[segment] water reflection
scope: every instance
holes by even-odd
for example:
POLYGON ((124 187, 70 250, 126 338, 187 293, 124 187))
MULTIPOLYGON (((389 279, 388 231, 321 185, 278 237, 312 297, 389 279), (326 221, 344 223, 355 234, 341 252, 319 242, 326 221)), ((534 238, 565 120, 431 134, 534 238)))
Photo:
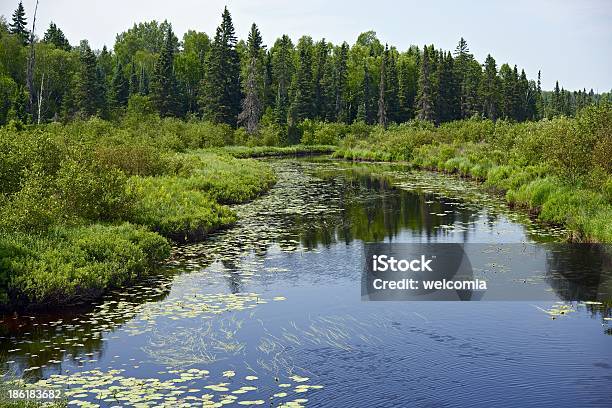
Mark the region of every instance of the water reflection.
MULTIPOLYGON (((154 355, 165 343, 157 341, 174 333, 181 333, 177 327, 164 327, 156 331, 147 331, 164 307, 164 317, 172 321, 172 314, 182 313, 185 320, 191 318, 192 309, 185 313, 185 293, 177 292, 177 286, 205 294, 210 286, 234 294, 244 294, 256 286, 281 288, 312 286, 317 293, 326 290, 321 280, 341 282, 349 286, 359 280, 359 269, 351 269, 347 256, 358 260, 363 251, 362 242, 542 242, 559 239, 562 232, 540 227, 507 210, 502 200, 485 194, 469 183, 444 176, 406 173, 404 168, 395 166, 348 165, 337 162, 272 161, 279 174, 279 183, 270 193, 251 203, 235 206, 241 218, 235 228, 217 233, 204 243, 177 248, 168 268, 173 273, 110 295, 101 302, 85 310, 66 311, 45 316, 5 316, 0 319, 0 368, 35 378, 40 378, 64 371, 63 364, 70 367, 110 365, 114 360, 104 351, 111 345, 120 349, 127 336, 133 335, 141 341, 125 348, 126 353, 135 353, 148 346, 154 355), (144 333, 153 333, 154 344, 144 333), (220 279, 224 286, 214 286, 220 279)), ((582 266, 582 261, 574 255, 552 252, 547 271, 569 276, 565 281, 550 280, 549 284, 561 300, 592 295, 594 286, 610 285, 610 281, 603 282, 567 275, 574 262, 582 266)), ((374 326, 362 322, 343 325, 333 336, 350 331, 370 342, 374 326)), ((588 305, 589 310, 603 318, 610 316, 610 305, 588 305)), ((312 307, 306 302, 297 312, 302 315, 312 307)), ((181 336, 172 335, 173 343, 180 343, 181 336)))

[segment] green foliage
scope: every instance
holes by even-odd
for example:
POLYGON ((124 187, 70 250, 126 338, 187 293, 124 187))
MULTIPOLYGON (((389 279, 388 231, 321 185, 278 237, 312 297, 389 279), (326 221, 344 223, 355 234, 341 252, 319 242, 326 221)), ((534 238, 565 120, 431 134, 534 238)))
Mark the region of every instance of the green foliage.
POLYGON ((175 119, 147 116, 134 128, 128 119, 120 126, 95 118, 66 125, 52 124, 31 130, 0 129, 0 288, 0 306, 14 308, 34 304, 71 302, 97 296, 110 287, 124 284, 152 270, 153 265, 168 255, 166 241, 154 232, 180 242, 200 239, 217 229, 229 226, 236 221, 236 215, 221 203, 236 203, 252 199, 272 186, 276 180, 270 168, 263 163, 200 151, 177 155, 172 151, 205 146, 219 146, 233 140, 233 130, 228 126, 200 122, 186 123, 175 119), (126 221, 134 224, 119 224, 126 221))
POLYGON ((333 156, 356 160, 405 160, 417 167, 443 171, 484 181, 486 186, 505 193, 510 203, 527 208, 544 221, 565 224, 576 232, 576 239, 599 240, 605 242, 610 239, 610 229, 606 223, 610 220, 610 206, 612 194, 612 105, 604 104, 584 108, 576 118, 561 117, 537 122, 518 123, 473 119, 451 122, 437 128, 422 126, 416 123, 375 130, 366 138, 345 137, 333 156))
POLYGON ((176 241, 193 241, 202 238, 210 232, 235 222, 236 218, 233 212, 226 207, 221 206, 212 198, 208 195, 191 188, 183 177, 149 177, 145 178, 135 177, 130 179, 129 190, 138 198, 134 205, 134 211, 131 220, 176 241))
POLYGON ((70 229, 60 228, 53 230, 48 236, 41 236, 21 234, 0 234, 0 251, 3 255, 0 274, 6 284, 0 288, 13 305, 17 305, 55 303, 67 303, 90 298, 99 294, 106 289, 119 286, 152 272, 155 265, 169 255, 169 245, 163 238, 142 228, 129 224, 117 226, 95 225, 70 229))

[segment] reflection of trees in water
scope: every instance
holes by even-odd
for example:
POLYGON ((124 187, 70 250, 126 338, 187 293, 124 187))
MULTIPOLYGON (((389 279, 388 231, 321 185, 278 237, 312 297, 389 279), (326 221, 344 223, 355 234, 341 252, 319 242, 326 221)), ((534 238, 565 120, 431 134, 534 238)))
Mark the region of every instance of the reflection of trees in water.
MULTIPOLYGON (((474 220, 474 212, 442 200, 431 194, 418 193, 394 187, 392 177, 373 173, 362 168, 357 168, 333 174, 335 186, 339 195, 339 207, 338 211, 316 216, 308 215, 297 215, 286 223, 288 227, 284 238, 297 237, 304 247, 311 249, 320 245, 329 246, 336 242, 349 243, 356 239, 366 242, 379 242, 387 239, 392 240, 403 231, 410 231, 415 236, 423 236, 430 239, 442 236, 444 232, 441 226, 458 222, 466 225, 474 220)), ((316 174, 331 181, 332 174, 320 173, 316 174)), ((467 240, 467 227, 462 234, 463 241, 467 240)))
POLYGON ((134 311, 136 306, 151 302, 158 302, 166 298, 170 292, 168 277, 161 277, 144 280, 137 286, 127 291, 110 293, 102 302, 76 308, 64 308, 51 313, 41 314, 34 316, 23 315, 3 316, 0 325, 0 374, 5 371, 22 372, 25 368, 39 367, 24 374, 29 378, 37 379, 63 373, 62 363, 67 357, 74 365, 79 365, 88 360, 98 360, 104 357, 104 343, 102 333, 114 331, 133 318, 134 313, 122 313, 117 302, 130 302, 134 311), (99 307, 101 304, 113 305, 102 314, 99 307), (4 362, 8 360, 15 361, 10 366, 4 362))
MULTIPOLYGON (((565 301, 578 301, 597 302, 584 304, 592 317, 606 318, 612 316, 612 246, 600 244, 548 244, 549 250, 547 254, 547 260, 546 281, 555 292, 559 298, 565 301)), ((612 335, 612 330, 608 327, 605 332, 612 335)))

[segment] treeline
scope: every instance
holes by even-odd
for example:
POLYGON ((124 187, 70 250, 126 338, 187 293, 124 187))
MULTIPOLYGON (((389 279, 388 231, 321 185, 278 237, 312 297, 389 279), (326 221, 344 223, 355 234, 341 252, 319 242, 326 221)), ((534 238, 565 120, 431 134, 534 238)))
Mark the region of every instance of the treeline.
POLYGON ((253 23, 247 41, 237 40, 228 8, 222 12, 222 21, 212 38, 203 32, 189 31, 179 41, 166 21, 141 23, 118 35, 112 51, 105 47, 96 53, 85 40, 73 48, 59 27, 52 23, 40 40, 29 32, 25 11, 21 2, 8 23, 4 17, 0 22, 0 124, 63 121, 94 116, 109 119, 120 117, 128 106, 144 112, 157 112, 163 117, 196 118, 243 127, 251 134, 263 126, 273 126, 289 137, 288 143, 299 141, 299 124, 306 119, 329 122, 380 124, 401 123, 414 119, 428 120, 437 124, 476 116, 494 120, 505 119, 519 122, 563 115, 571 116, 583 108, 609 98, 609 94, 597 95, 591 90, 567 91, 557 86, 553 92, 542 92, 539 72, 537 81, 528 79, 524 71, 504 63, 500 67, 490 54, 482 65, 471 53, 463 37, 454 52, 444 51, 433 46, 411 47, 404 52, 382 44, 373 31, 361 33, 354 45, 335 45, 323 39, 316 42, 309 36, 302 36, 296 44, 285 34, 269 48, 264 44, 259 28, 253 23))

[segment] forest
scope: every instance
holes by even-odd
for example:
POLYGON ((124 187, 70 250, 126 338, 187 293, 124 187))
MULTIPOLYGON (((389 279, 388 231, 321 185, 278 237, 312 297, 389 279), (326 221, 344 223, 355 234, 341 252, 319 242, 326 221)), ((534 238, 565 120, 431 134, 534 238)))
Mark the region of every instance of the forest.
POLYGON ((296 41, 284 35, 267 48, 256 24, 252 24, 246 41, 237 39, 230 12, 225 8, 214 37, 191 29, 180 39, 175 35, 169 22, 142 22, 117 35, 113 49, 92 50, 87 40, 71 45, 59 27, 52 22, 40 39, 28 29, 28 17, 20 2, 13 15, 0 21, 0 92, 3 102, 0 108, 0 124, 62 122, 94 116, 111 120, 120 118, 130 104, 149 108, 163 116, 241 126, 251 135, 257 130, 278 132, 283 143, 299 143, 299 124, 307 119, 324 122, 379 124, 385 126, 417 119, 440 123, 476 117, 493 120, 502 119, 520 122, 563 115, 572 116, 586 106, 608 100, 609 93, 599 95, 590 90, 568 91, 558 85, 548 93, 541 89, 539 72, 537 80, 527 78, 525 71, 508 63, 498 64, 490 54, 483 62, 476 61, 463 37, 453 52, 439 49, 433 45, 413 46, 404 51, 380 42, 373 30, 360 34, 354 44, 336 44, 303 36, 296 41))
POLYGON ((612 113, 609 93, 596 94, 591 90, 568 91, 557 84, 552 92, 541 90, 541 78, 528 79, 524 70, 504 62, 500 67, 490 54, 483 63, 476 61, 463 37, 452 53, 429 45, 401 50, 379 42, 374 31, 361 33, 354 44, 335 44, 305 36, 294 42, 286 34, 267 47, 257 26, 253 23, 246 41, 237 39, 229 10, 225 8, 214 36, 190 30, 179 40, 168 21, 140 23, 117 35, 113 49, 92 50, 87 40, 73 45, 53 22, 39 39, 21 2, 11 17, 0 19, 0 287, 0 307, 15 308, 82 301, 150 273, 170 254, 170 244, 201 240, 214 231, 234 225, 237 215, 228 205, 252 200, 272 187, 277 179, 269 165, 250 157, 305 153, 332 154, 337 159, 403 162, 414 168, 445 172, 482 181, 485 187, 504 195, 509 205, 525 209, 540 221, 570 228, 569 241, 612 242, 612 113))

